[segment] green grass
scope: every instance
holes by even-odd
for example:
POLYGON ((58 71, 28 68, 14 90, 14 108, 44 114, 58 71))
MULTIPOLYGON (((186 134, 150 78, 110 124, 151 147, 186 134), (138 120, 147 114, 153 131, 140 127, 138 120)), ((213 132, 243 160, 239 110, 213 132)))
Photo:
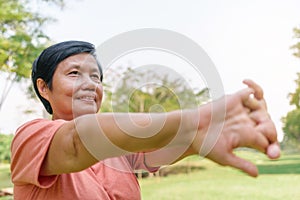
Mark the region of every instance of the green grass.
MULTIPOLYGON (((282 155, 280 159, 275 161, 268 160, 263 154, 252 152, 238 152, 238 154, 254 162, 258 166, 260 173, 259 178, 253 178, 246 175, 241 171, 227 167, 221 167, 214 163, 206 159, 200 159, 197 157, 191 157, 182 161, 177 164, 172 166, 165 171, 172 172, 176 171, 181 173, 175 174, 170 174, 166 177, 154 177, 139 179, 141 187, 143 200, 181 200, 185 199, 192 200, 200 200, 198 199, 209 200, 268 200, 285 199, 289 200, 300 199, 300 155, 282 155), (185 174, 187 165, 191 167, 191 172, 185 174)), ((13 187, 10 178, 9 165, 0 164, 0 188, 7 187, 13 187)), ((5 198, 0 198, 0 200, 4 200, 5 198)), ((11 197, 9 197, 5 199, 11 199, 11 197)))
POLYGON ((300 199, 300 155, 283 155, 280 160, 272 161, 268 160, 264 155, 258 153, 248 152, 239 152, 239 154, 251 160, 258 165, 260 173, 259 178, 252 178, 237 170, 227 167, 221 167, 208 160, 201 160, 198 158, 190 158, 175 165, 186 165, 187 162, 193 165, 203 167, 186 174, 170 175, 166 177, 158 177, 148 178, 140 180, 143 200, 177 200, 187 199, 192 200, 196 199, 213 200, 248 200, 289 199, 300 199))
MULTIPOLYGON (((0 162, 0 188, 4 188, 11 187, 14 185, 11 182, 9 164, 1 164, 0 162)), ((0 197, 0 200, 10 200, 13 198, 10 196, 6 196, 8 197, 0 197)))
POLYGON ((0 162, 0 188, 11 187, 12 187, 12 185, 10 177, 10 173, 9 164, 1 164, 0 162))

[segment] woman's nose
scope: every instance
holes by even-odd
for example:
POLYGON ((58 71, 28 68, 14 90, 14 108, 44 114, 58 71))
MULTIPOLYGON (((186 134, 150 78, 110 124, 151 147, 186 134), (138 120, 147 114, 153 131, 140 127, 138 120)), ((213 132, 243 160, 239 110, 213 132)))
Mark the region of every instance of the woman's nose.
POLYGON ((95 90, 97 86, 99 83, 92 79, 89 75, 84 75, 86 76, 82 76, 81 87, 82 89, 91 90, 95 90))

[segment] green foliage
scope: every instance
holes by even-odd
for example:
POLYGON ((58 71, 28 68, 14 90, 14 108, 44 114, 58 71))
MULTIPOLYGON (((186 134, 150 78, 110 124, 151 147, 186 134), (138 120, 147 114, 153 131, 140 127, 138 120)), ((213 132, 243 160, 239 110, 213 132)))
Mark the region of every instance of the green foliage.
MULTIPOLYGON (((296 44, 291 47, 294 51, 295 50, 296 51, 292 54, 295 56, 300 58, 300 42, 299 40, 296 44)), ((300 39, 300 29, 298 28, 294 28, 294 36, 296 39, 300 39)))
POLYGON ((284 122, 283 130, 285 134, 285 136, 283 142, 283 148, 287 149, 288 148, 300 148, 300 110, 299 108, 291 111, 283 118, 283 124, 284 122))
POLYGON ((194 108, 203 102, 209 99, 208 89, 205 88, 199 92, 194 92, 177 73, 163 72, 156 69, 148 70, 133 69, 129 68, 124 73, 110 72, 105 75, 106 84, 104 85, 105 91, 105 98, 102 105, 101 112, 165 112, 177 109, 183 109, 194 108))
POLYGON ((4 0, 0 0, 1 9, 0 18, 0 33, 1 31, 0 40, 1 53, 0 60, 0 70, 11 73, 15 75, 17 82, 23 78, 28 78, 30 75, 30 71, 33 60, 45 45, 48 40, 48 38, 43 32, 41 28, 44 23, 51 19, 40 16, 38 13, 32 13, 26 5, 27 1, 15 0, 8 1, 4 0))
MULTIPOLYGON (((26 0, 0 0, 0 71, 7 75, 6 79, 6 83, 1 95, 2 95, 0 103, 0 109, 13 83, 28 79, 30 75, 32 63, 39 53, 50 43, 50 39, 48 37, 43 31, 43 26, 47 23, 54 20, 50 18, 43 16, 39 13, 33 12, 30 6, 33 2, 26 0)), ((63 0, 39 0, 39 2, 46 2, 63 7, 63 0)))
POLYGON ((10 153, 10 149, 12 138, 13 140, 13 136, 12 134, 8 135, 4 134, 0 134, 0 163, 10 163, 11 158, 10 153))
POLYGON ((299 109, 300 107, 300 73, 297 73, 298 78, 295 81, 296 85, 296 89, 295 92, 289 94, 290 101, 290 105, 292 105, 296 106, 296 109, 299 109))
POLYGON ((293 139, 295 139, 300 142, 299 137, 300 129, 300 125, 299 121, 300 117, 300 109, 297 109, 290 111, 284 119, 285 125, 283 128, 283 129, 285 133, 289 133, 288 136, 293 139))
MULTIPOLYGON (((296 86, 296 90, 288 95, 290 101, 290 105, 295 106, 295 108, 289 112, 288 111, 287 115, 282 118, 283 126, 283 131, 285 134, 284 139, 282 143, 282 147, 286 149, 300 149, 300 73, 297 73, 297 79, 295 80, 296 86)), ((300 42, 295 43, 291 48, 295 50, 295 52, 293 55, 300 58, 300 42)), ((300 29, 295 28, 294 31, 295 38, 300 39, 300 29)))

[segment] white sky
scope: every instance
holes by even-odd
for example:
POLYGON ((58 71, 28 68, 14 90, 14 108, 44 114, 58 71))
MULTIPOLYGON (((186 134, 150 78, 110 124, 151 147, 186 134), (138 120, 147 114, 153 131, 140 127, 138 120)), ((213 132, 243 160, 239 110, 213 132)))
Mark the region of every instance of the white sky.
MULTIPOLYGON (((286 114, 290 109, 287 97, 288 93, 294 91, 295 87, 296 72, 300 71, 300 60, 294 57, 289 47, 296 42, 293 38, 293 27, 300 27, 300 1, 296 0, 228 0, 224 1, 218 0, 137 0, 112 0, 108 1, 100 0, 86 0, 82 1, 73 0, 67 1, 65 9, 54 11, 52 7, 37 7, 44 15, 52 15, 59 20, 47 26, 46 33, 54 40, 58 42, 66 40, 85 40, 93 43, 97 46, 111 37, 126 31, 142 28, 159 28, 172 30, 187 36, 202 47, 213 61, 222 79, 226 93, 231 93, 243 87, 241 81, 245 78, 250 78, 262 85, 265 91, 265 97, 269 106, 269 111, 276 125, 279 132, 281 132, 281 125, 280 118, 286 114)), ((17 126, 34 116, 21 117, 20 113, 26 101, 18 88, 14 88, 0 112, 0 127, 0 131, 8 131, 13 132, 17 126)))

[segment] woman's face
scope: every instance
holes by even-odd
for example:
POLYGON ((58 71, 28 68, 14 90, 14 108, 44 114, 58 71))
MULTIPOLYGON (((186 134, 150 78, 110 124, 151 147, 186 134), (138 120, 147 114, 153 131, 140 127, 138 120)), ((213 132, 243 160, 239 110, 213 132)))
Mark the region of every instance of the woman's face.
POLYGON ((102 84, 100 80, 100 72, 96 61, 94 57, 87 53, 81 53, 69 57, 59 63, 54 73, 52 81, 52 90, 50 90, 48 95, 49 101, 53 110, 53 119, 61 119, 70 120, 82 115, 86 114, 90 114, 98 112, 102 101, 103 91, 102 84))

